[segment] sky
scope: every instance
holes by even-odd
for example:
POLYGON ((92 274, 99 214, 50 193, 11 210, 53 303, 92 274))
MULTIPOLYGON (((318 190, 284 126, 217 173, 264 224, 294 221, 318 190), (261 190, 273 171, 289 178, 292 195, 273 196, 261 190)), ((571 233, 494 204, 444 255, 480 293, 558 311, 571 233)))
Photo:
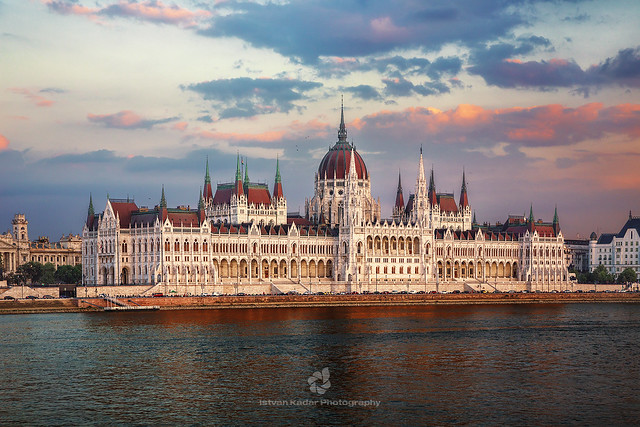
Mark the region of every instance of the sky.
POLYGON ((535 217, 551 222, 556 205, 565 238, 586 237, 592 232, 617 232, 630 214, 640 215, 640 5, 639 1, 435 0, 176 1, 142 0, 0 0, 0 231, 9 230, 14 213, 26 214, 32 239, 45 235, 56 241, 62 234, 81 233, 91 195, 96 211, 103 212, 107 198, 133 198, 139 206, 156 206, 164 185, 168 206, 197 206, 208 157, 213 184, 234 180, 237 155, 243 156, 251 180, 273 185, 277 157, 289 210, 303 212, 305 199, 313 197, 314 175, 323 156, 336 141, 342 98, 348 135, 369 168, 373 196, 380 199, 383 217, 390 217, 400 172, 406 201, 415 188, 421 146, 427 175, 433 167, 437 192, 459 192, 465 170, 469 200, 479 222, 504 221, 509 214, 526 215, 532 205, 535 217))

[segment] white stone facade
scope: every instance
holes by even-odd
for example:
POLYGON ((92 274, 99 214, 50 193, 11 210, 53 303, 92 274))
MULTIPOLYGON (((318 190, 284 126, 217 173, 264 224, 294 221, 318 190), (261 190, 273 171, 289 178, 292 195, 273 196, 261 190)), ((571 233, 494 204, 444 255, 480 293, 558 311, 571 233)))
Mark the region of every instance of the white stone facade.
POLYGON ((604 233, 598 236, 593 232, 589 244, 589 267, 591 272, 601 264, 612 274, 617 275, 627 268, 632 268, 636 273, 640 281, 640 217, 636 217, 632 216, 630 211, 629 216, 627 221, 619 232, 615 234, 604 233))
POLYGON ((372 289, 373 285, 396 286, 401 289, 428 283, 455 283, 472 287, 482 284, 525 284, 530 290, 555 288, 569 282, 564 252, 564 241, 556 215, 552 223, 534 222, 532 210, 529 218, 511 216, 505 224, 479 226, 473 221, 464 178, 458 204, 451 194, 436 194, 433 173, 427 188, 421 151, 415 192, 404 209, 394 208, 394 220, 380 220, 379 203, 371 197, 370 178, 363 160, 347 140, 342 116, 338 142, 323 159, 316 177, 315 195, 307 204, 307 218, 285 218, 286 204, 277 170, 273 196, 262 187, 252 194, 247 175, 242 182, 239 161, 234 184, 219 185, 213 197, 207 166, 204 191, 197 211, 166 208, 164 193, 160 205, 152 210, 139 209, 133 202, 108 200, 103 214, 95 215, 91 204, 83 235, 83 253, 84 283, 97 285, 148 284, 203 293, 224 285, 240 286, 269 283, 276 288, 299 283, 306 288, 315 284, 340 284, 343 291, 372 289), (270 202, 269 217, 260 217, 265 206, 246 205, 251 197, 270 202), (215 207, 215 199, 232 201, 228 207, 215 207), (238 214, 221 213, 225 208, 238 214))

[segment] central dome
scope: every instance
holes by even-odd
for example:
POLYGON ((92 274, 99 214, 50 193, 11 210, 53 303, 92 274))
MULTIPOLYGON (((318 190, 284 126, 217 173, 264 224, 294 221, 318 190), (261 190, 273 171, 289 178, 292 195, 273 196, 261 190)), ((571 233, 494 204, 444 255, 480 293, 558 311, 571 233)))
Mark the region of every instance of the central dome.
POLYGON ((334 146, 327 152, 320 163, 318 170, 319 179, 333 179, 335 174, 335 179, 344 179, 349 175, 351 156, 353 152, 355 166, 358 179, 367 179, 369 178, 366 166, 362 158, 352 145, 347 142, 347 133, 344 121, 344 115, 343 108, 341 108, 341 121, 338 133, 338 140, 334 146))

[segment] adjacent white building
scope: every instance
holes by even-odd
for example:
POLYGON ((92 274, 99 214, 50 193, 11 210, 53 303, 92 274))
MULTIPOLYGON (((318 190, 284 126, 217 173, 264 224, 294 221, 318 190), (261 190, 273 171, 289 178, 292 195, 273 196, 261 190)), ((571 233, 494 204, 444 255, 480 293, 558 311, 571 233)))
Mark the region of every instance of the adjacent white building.
POLYGON ((589 266, 591 272, 600 265, 606 267, 609 273, 617 275, 627 268, 631 268, 635 270, 636 274, 640 277, 640 217, 634 216, 629 211, 629 218, 618 233, 602 233, 599 237, 595 232, 591 234, 589 246, 589 266))

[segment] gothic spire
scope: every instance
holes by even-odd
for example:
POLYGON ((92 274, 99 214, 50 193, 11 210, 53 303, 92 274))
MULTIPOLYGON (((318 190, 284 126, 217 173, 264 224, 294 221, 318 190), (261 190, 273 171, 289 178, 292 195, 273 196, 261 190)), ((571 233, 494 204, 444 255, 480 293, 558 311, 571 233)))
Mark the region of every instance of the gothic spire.
POLYGON ((557 209, 557 205, 556 204, 555 208, 553 220, 553 223, 554 225, 559 223, 559 221, 557 209))
POLYGON ((208 157, 207 155, 206 162, 205 176, 204 185, 204 189, 201 193, 204 199, 208 200, 212 200, 213 196, 209 171, 209 166, 208 157))
POLYGON ((533 213, 532 204, 531 204, 530 208, 529 219, 529 223, 533 224, 535 222, 533 213))
POLYGON ((467 193, 466 183, 465 172, 463 168, 462 187, 461 186, 460 202, 460 206, 464 208, 468 206, 469 205, 467 193))
POLYGON ((211 181, 209 171, 209 167, 208 156, 207 154, 206 161, 206 165, 205 180, 205 184, 210 183, 211 181))
POLYGON ((433 165, 432 167, 430 177, 428 193, 429 201, 433 207, 437 204, 437 197, 435 183, 433 165))
POLYGON ((167 204, 165 196, 164 185, 162 185, 162 191, 160 204, 160 208, 167 208, 167 204))
POLYGON ((244 184, 247 185, 249 184, 248 167, 248 162, 246 158, 244 160, 244 170, 245 174, 244 179, 244 184))
POLYGON ((338 133, 338 141, 342 143, 347 143, 347 132, 344 120, 344 110, 343 99, 342 97, 341 108, 341 120, 338 133))
POLYGON ((396 198, 395 207, 398 209, 395 209, 399 211, 403 209, 404 209, 404 205, 403 192, 401 182, 401 175, 399 170, 398 179, 398 184, 396 198))
POLYGON ((283 192, 280 173, 279 168, 279 159, 277 156, 276 165, 276 170, 274 188, 273 194, 273 198, 277 200, 278 199, 284 197, 283 192))
POLYGON ((88 210, 88 216, 94 216, 95 214, 94 208, 92 200, 92 196, 90 192, 90 198, 88 210))
POLYGON ((235 181, 235 185, 234 189, 235 193, 238 197, 243 194, 244 194, 243 187, 241 168, 239 153, 237 155, 237 164, 235 181))

